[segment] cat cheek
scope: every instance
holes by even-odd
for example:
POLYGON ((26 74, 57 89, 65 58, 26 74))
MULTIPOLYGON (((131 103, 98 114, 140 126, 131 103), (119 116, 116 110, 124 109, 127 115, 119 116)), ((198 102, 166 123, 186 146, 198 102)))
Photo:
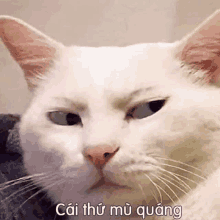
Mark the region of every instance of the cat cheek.
POLYGON ((24 155, 24 160, 25 166, 28 172, 31 174, 41 173, 45 172, 54 171, 58 169, 61 165, 63 162, 63 160, 61 156, 56 152, 52 152, 32 151, 30 152, 25 152, 24 155))

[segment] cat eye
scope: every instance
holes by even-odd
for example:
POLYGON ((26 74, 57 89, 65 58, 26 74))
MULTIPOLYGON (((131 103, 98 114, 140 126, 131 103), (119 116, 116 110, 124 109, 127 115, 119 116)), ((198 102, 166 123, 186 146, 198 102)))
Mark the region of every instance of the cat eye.
POLYGON ((49 119, 54 123, 58 125, 61 125, 68 126, 80 124, 82 123, 81 120, 80 116, 76 114, 70 113, 59 111, 55 111, 53 112, 49 112, 48 115, 49 119))
POLYGON ((126 117, 128 118, 141 119, 145 118, 152 115, 161 109, 164 105, 166 100, 155 100, 157 101, 153 101, 142 104, 135 107, 131 109, 128 113, 126 117))

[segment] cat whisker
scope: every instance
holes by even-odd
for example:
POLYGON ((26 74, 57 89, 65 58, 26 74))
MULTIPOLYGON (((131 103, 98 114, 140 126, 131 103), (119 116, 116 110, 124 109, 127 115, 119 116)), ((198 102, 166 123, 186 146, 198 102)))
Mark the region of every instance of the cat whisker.
MULTIPOLYGON (((176 173, 168 171, 165 169, 159 166, 156 166, 157 169, 160 169, 163 174, 164 175, 168 177, 168 175, 164 174, 164 172, 168 173, 173 176, 182 183, 181 186, 184 186, 186 188, 187 187, 190 191, 191 189, 192 188, 181 179, 178 177, 177 178, 178 175, 176 173)), ((180 176, 182 177, 181 174, 180 176)))
POLYGON ((8 181, 4 183, 1 183, 0 185, 0 189, 2 190, 6 188, 14 185, 19 184, 26 181, 32 181, 30 180, 34 177, 43 176, 43 175, 47 176, 49 174, 47 173, 41 173, 39 174, 30 175, 22 177, 21 177, 17 179, 8 181))
MULTIPOLYGON (((38 181, 39 181, 46 178, 51 178, 52 175, 49 175, 49 177, 47 176, 45 176, 39 180, 34 183, 33 182, 28 184, 24 187, 23 187, 18 190, 17 190, 13 193, 7 197, 5 199, 1 200, 1 204, 5 206, 4 209, 5 210, 9 210, 8 209, 7 207, 13 200, 14 199, 19 197, 22 196, 22 195, 32 191, 33 190, 37 189, 39 187, 35 185, 38 181), (7 204, 7 206, 6 205, 4 204, 7 204), (12 199, 10 198, 14 198, 12 199)), ((5 213, 9 213, 10 212, 6 211, 5 213)), ((21 211, 22 211, 21 207, 20 210, 21 211)), ((42 177, 41 174, 40 176, 42 177)))
MULTIPOLYGON (((156 184, 152 181, 150 177, 148 175, 148 178, 150 181, 154 186, 159 193, 161 200, 162 201, 161 193, 160 193, 159 189, 158 189, 156 184)), ((144 192, 142 185, 138 183, 139 188, 141 189, 142 193, 144 196, 144 198, 146 198, 146 194, 144 192)), ((159 203, 157 197, 155 193, 151 190, 151 193, 157 203, 159 203)), ((128 177, 123 175, 123 177, 127 178, 126 179, 127 181, 128 177)), ((145 175, 147 175, 146 172, 145 175)))
MULTIPOLYGON (((153 176, 163 183, 166 187, 167 185, 167 187, 175 196, 179 201, 180 199, 179 198, 172 188, 165 182, 164 183, 164 178, 156 176, 157 175, 152 174, 152 176, 153 176)), ((170 184, 170 181, 169 182, 170 184)))
POLYGON ((145 198, 146 198, 146 194, 144 193, 143 188, 141 185, 141 184, 138 183, 138 185, 141 190, 144 197, 145 198))
POLYGON ((12 215, 8 216, 11 217, 14 213, 19 212, 17 211, 21 209, 21 208, 27 201, 36 196, 40 193, 46 189, 48 189, 55 185, 57 185, 61 184, 65 182, 66 181, 62 179, 62 180, 56 182, 49 185, 48 186, 41 189, 32 195, 27 199, 14 211, 13 211, 12 215))
MULTIPOLYGON (((166 172, 172 175, 179 180, 191 190, 192 188, 181 179, 179 179, 181 178, 182 178, 195 184, 198 185, 199 183, 191 179, 179 174, 173 172, 167 171, 168 170, 161 168, 163 167, 157 167, 160 169, 164 172, 166 172), (178 179, 178 175, 180 177, 180 178, 179 177, 178 179)), ((164 173, 163 174, 164 176, 164 173)))
POLYGON ((182 175, 178 174, 175 173, 175 175, 187 180, 197 185, 199 184, 199 183, 193 180, 182 175))
POLYGON ((25 191, 26 192, 19 194, 19 196, 24 194, 25 193, 30 191, 38 187, 32 183, 29 184, 27 184, 27 186, 20 189, 16 191, 9 196, 2 200, 1 203, 5 203, 17 194, 21 192, 25 191), (28 191, 26 191, 24 190, 27 190, 28 188, 28 191))
POLYGON ((177 188, 178 189, 185 194, 188 195, 188 192, 187 192, 179 187, 178 185, 172 182, 165 178, 161 177, 159 178, 164 179, 162 180, 166 181, 177 188))
MULTIPOLYGON (((140 183, 139 185, 138 183, 138 185, 141 190, 144 197, 145 198, 147 198, 145 193, 144 192, 143 188, 140 183)), ((151 193, 157 203, 159 203, 157 197, 156 196, 152 191, 151 189, 151 193)))
POLYGON ((194 169, 201 172, 202 174, 202 170, 194 166, 188 164, 181 161, 179 161, 172 159, 159 156, 155 156, 155 157, 160 159, 169 161, 181 164, 194 169))
MULTIPOLYGON (((23 187, 20 189, 16 191, 1 201, 1 203, 4 203, 4 205, 7 201, 8 205, 12 200, 9 199, 16 197, 16 198, 25 194, 29 192, 38 188, 40 188, 37 185, 32 182, 32 183, 27 184, 25 187, 23 187)), ((53 179, 50 181, 54 181, 53 179)), ((34 182, 37 183, 37 181, 34 182)))
MULTIPOLYGON (((158 186, 168 197, 172 202, 173 204, 174 202, 174 201, 171 197, 163 188, 158 185, 158 186)), ((162 203, 162 202, 161 201, 161 203, 162 203)))
POLYGON ((154 191, 152 190, 151 189, 151 193, 157 203, 159 203, 159 202, 154 191))
POLYGON ((145 175, 155 187, 157 190, 159 194, 161 203, 162 203, 162 195, 159 189, 159 186, 151 179, 149 175, 145 174, 145 175))
MULTIPOLYGON (((159 189, 163 191, 168 197, 172 202, 173 204, 174 202, 174 201, 168 193, 159 185, 155 183, 159 189)), ((161 202, 162 204, 162 199, 161 202)))
MULTIPOLYGON (((46 176, 40 175, 35 175, 29 176, 29 178, 25 179, 27 178, 22 179, 20 178, 16 180, 17 182, 10 185, 2 188, 1 191, 2 191, 9 187, 20 184, 24 183, 23 184, 27 183, 27 181, 32 181, 34 180, 30 179, 31 178, 34 176, 36 176, 34 177, 38 176, 42 177, 37 180, 35 180, 35 183, 39 183, 38 182, 43 180, 47 178, 52 178, 50 177, 54 174, 50 175, 44 175, 46 176)), ((30 183, 24 186, 22 186, 22 188, 16 191, 9 196, 5 199, 0 202, 5 201, 9 199, 17 193, 21 192, 27 189, 30 189, 27 191, 30 191, 34 189, 35 188, 37 188, 36 185, 33 184, 33 182, 30 183), (31 188, 30 190, 31 186, 35 186, 32 189, 31 188)), ((5 183, 8 184, 8 182, 5 183)))
POLYGON ((164 173, 159 171, 160 175, 163 177, 164 175, 164 178, 168 179, 173 182, 180 185, 182 187, 188 190, 192 189, 186 184, 188 187, 186 187, 186 186, 175 179, 164 173))
POLYGON ((192 172, 183 168, 177 166, 171 165, 164 163, 158 163, 164 166, 171 167, 176 169, 181 170, 185 172, 189 173, 197 177, 198 177, 203 180, 206 180, 206 178, 202 176, 192 172))

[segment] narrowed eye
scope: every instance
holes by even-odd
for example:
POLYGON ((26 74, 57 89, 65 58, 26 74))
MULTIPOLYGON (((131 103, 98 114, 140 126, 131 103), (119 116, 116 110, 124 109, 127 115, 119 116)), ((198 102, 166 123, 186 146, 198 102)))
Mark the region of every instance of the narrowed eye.
POLYGON ((53 112, 49 112, 48 115, 49 119, 54 123, 60 125, 64 125, 68 126, 80 124, 82 123, 81 120, 80 116, 76 114, 63 112, 61 111, 55 111, 53 112))
POLYGON ((139 105, 133 108, 128 112, 127 117, 129 118, 140 119, 145 118, 152 115, 161 109, 165 103, 166 100, 155 100, 157 101, 153 101, 139 105))

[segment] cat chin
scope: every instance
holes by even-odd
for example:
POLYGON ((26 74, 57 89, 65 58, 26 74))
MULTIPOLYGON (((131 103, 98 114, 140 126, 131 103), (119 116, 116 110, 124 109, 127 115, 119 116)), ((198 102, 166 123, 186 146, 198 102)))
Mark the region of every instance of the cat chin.
POLYGON ((49 196, 57 203, 61 203, 68 204, 70 203, 75 204, 77 203, 81 206, 86 203, 90 203, 92 205, 96 205, 101 202, 106 205, 113 205, 124 206, 128 202, 133 208, 139 205, 153 205, 157 204, 157 203, 152 195, 145 192, 145 194, 140 190, 129 188, 131 187, 125 187, 115 186, 103 185, 99 187, 94 190, 88 190, 85 186, 82 190, 77 186, 69 186, 68 188, 66 184, 61 186, 51 188, 48 192, 49 196))

